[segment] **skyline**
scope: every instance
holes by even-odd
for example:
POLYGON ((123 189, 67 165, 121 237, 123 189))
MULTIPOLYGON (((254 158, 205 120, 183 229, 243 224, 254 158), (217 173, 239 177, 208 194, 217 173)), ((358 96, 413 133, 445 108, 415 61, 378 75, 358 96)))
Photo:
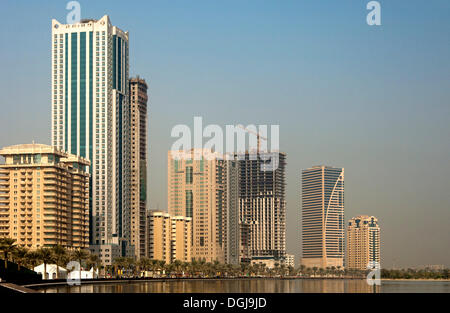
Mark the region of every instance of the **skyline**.
MULTIPOLYGON (((450 252, 441 250, 450 240, 446 226, 450 201, 445 192, 449 184, 448 158, 450 146, 445 140, 449 132, 449 91, 441 87, 449 75, 450 64, 446 56, 450 50, 448 40, 437 41, 439 34, 449 26, 442 13, 448 4, 444 2, 429 4, 425 11, 421 6, 402 8, 397 4, 383 3, 383 26, 375 30, 364 24, 366 8, 344 4, 336 10, 336 4, 327 4, 336 16, 348 15, 349 19, 328 29, 333 24, 325 16, 329 13, 318 4, 283 4, 281 9, 287 20, 267 11, 272 4, 261 4, 248 22, 243 17, 255 8, 248 4, 243 6, 243 12, 226 11, 224 16, 235 17, 244 26, 240 34, 234 28, 226 29, 227 21, 219 19, 212 24, 216 27, 204 29, 203 23, 183 20, 174 23, 171 29, 148 28, 150 34, 144 33, 136 24, 148 20, 142 19, 131 20, 120 11, 120 6, 99 5, 81 2, 83 18, 99 18, 105 14, 109 14, 113 24, 130 33, 130 77, 138 74, 147 80, 149 87, 149 194, 150 208, 167 209, 166 153, 173 141, 169 130, 178 123, 191 123, 193 115, 203 116, 206 124, 256 123, 280 124, 280 150, 287 153, 287 253, 295 254, 297 264, 300 256, 301 170, 319 164, 346 168, 345 222, 355 216, 364 214, 377 216, 381 224, 382 266, 411 266, 425 264, 450 264, 450 252), (179 53, 183 39, 183 30, 197 35, 193 40, 213 49, 208 53, 194 46, 185 47, 187 54, 179 53), (326 15, 300 22, 294 19, 296 13, 305 18, 305 11, 289 12, 292 7, 326 15), (237 40, 240 50, 202 36, 222 33, 225 43, 237 40), (174 38, 166 38, 166 44, 152 52, 142 47, 164 42, 162 37, 170 33, 174 38), (436 17, 437 21, 421 19, 424 24, 415 25, 413 21, 420 11, 426 17, 436 17), (440 51, 437 55, 415 43, 418 38, 440 51), (322 21, 324 29, 298 29, 294 23, 317 27, 322 21), (249 24, 257 20, 267 33, 259 32, 249 24), (301 51, 300 39, 305 40, 313 46, 301 51), (275 18, 275 26, 264 20, 267 16, 275 18), (420 75, 413 71, 412 65, 419 65, 420 75), (402 45, 406 46, 408 55, 400 53, 402 45), (343 47, 334 35, 351 47, 343 47), (193 29, 181 28, 187 22, 193 29), (423 243, 417 252, 417 239, 423 243), (412 14, 410 20, 403 18, 407 13, 412 14), (375 43, 364 48, 360 43, 375 43), (401 23, 394 18, 402 14, 401 23), (320 114, 324 119, 310 118, 320 114), (276 103, 276 116, 271 112, 276 103), (334 54, 319 48, 329 48, 334 54), (390 180, 385 186, 385 174, 390 180), (245 43, 250 37, 256 41, 245 43), (229 51, 233 59, 225 57, 229 51), (309 33, 322 35, 314 38, 309 33), (350 50, 359 47, 358 53, 350 50), (301 110, 292 107, 300 104, 301 110), (218 105, 210 109, 210 103, 218 105), (146 57, 142 50, 149 51, 146 57)), ((38 13, 27 21, 35 22, 33 30, 40 40, 29 53, 25 48, 14 55, 2 47, 0 53, 3 57, 0 63, 9 75, 2 76, 1 101, 5 114, 0 119, 1 130, 13 129, 14 133, 7 138, 1 137, 0 146, 29 142, 50 143, 50 27, 52 17, 63 23, 67 12, 61 3, 54 3, 42 11, 34 12, 28 3, 24 14, 38 13), (24 108, 40 121, 37 126, 29 126, 26 118, 22 130, 18 116, 24 108), (38 84, 38 89, 20 95, 17 88, 38 84), (29 75, 20 75, 28 61, 34 63, 29 75), (10 99, 17 99, 17 106, 6 106, 10 99), (38 110, 27 104, 36 99, 38 110), (22 63, 11 69, 11 60, 22 63)), ((170 13, 187 18, 187 13, 195 13, 211 22, 209 14, 221 4, 209 4, 200 11, 194 11, 198 4, 190 11, 166 12, 162 4, 152 5, 166 14, 170 13)), ((30 36, 12 42, 29 44, 30 36)), ((2 16, 2 23, 7 23, 15 15, 2 16)), ((3 36, 12 36, 2 27, 3 36)), ((13 9, 20 12, 20 6, 13 9)))

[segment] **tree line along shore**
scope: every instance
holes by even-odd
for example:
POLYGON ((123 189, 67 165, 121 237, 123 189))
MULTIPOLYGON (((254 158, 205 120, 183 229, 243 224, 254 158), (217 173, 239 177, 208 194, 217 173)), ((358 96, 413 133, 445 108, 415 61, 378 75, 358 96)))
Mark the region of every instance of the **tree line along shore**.
MULTIPOLYGON (((82 249, 69 250, 61 246, 45 247, 33 250, 16 245, 14 239, 8 238, 0 238, 0 251, 4 264, 4 271, 8 266, 8 261, 14 262, 18 268, 24 267, 33 270, 38 264, 44 264, 44 270, 48 264, 54 264, 58 267, 65 268, 70 261, 77 261, 85 269, 93 269, 99 272, 99 276, 105 278, 138 278, 142 277, 169 278, 227 278, 250 277, 321 278, 365 278, 370 271, 366 271, 336 267, 322 268, 314 267, 310 268, 302 265, 296 268, 276 262, 274 268, 268 268, 263 264, 253 264, 243 263, 239 265, 225 264, 217 262, 208 262, 194 259, 190 262, 182 262, 178 260, 168 264, 160 260, 145 258, 137 260, 133 258, 121 257, 115 259, 112 265, 103 265, 98 256, 82 249)), ((381 279, 450 280, 450 270, 446 268, 438 270, 428 269, 409 269, 381 269, 381 279)), ((45 280, 49 277, 41 277, 45 280)))

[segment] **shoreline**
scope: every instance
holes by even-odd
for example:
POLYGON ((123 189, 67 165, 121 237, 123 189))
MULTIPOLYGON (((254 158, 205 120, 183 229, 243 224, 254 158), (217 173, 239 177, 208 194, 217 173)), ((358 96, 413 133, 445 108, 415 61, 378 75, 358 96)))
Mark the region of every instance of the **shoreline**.
MULTIPOLYGON (((365 280, 365 278, 345 278, 323 277, 284 277, 253 277, 221 278, 190 278, 186 277, 184 278, 138 278, 104 279, 81 280, 81 285, 86 285, 120 283, 128 283, 151 282, 180 281, 194 281, 209 280, 213 281, 240 280, 256 280, 260 279, 275 280, 365 280)), ((68 284, 66 280, 50 281, 52 280, 39 283, 27 284, 19 285, 28 288, 37 289, 54 287, 68 284)), ((401 278, 396 279, 388 278, 382 278, 381 281, 389 282, 390 281, 408 281, 441 282, 450 282, 450 279, 417 279, 413 278, 409 279, 401 278)))
POLYGON ((385 281, 439 281, 450 282, 450 279, 435 279, 417 278, 409 278, 411 279, 405 278, 383 278, 380 280, 385 281))

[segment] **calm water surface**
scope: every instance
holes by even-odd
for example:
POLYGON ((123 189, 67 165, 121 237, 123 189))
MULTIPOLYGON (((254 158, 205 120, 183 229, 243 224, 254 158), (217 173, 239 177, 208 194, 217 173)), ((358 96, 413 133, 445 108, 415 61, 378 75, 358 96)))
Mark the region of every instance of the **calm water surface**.
POLYGON ((399 292, 414 293, 423 292, 450 293, 450 281, 382 281, 382 286, 369 286, 365 280, 298 279, 237 279, 235 280, 181 280, 126 282, 119 283, 115 282, 94 284, 78 286, 71 286, 65 285, 48 287, 37 289, 41 292, 52 293, 171 293, 374 293, 394 293, 399 292))

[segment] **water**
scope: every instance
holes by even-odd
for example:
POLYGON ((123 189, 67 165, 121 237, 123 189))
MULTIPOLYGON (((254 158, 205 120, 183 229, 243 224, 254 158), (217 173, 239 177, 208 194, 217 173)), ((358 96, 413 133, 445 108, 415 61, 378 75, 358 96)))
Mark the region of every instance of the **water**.
POLYGON ((369 286, 365 280, 350 280, 344 279, 340 280, 324 279, 227 279, 211 280, 169 280, 147 281, 125 282, 113 282, 74 286, 63 285, 39 288, 34 288, 41 292, 52 293, 166 293, 375 293, 396 293, 400 292, 409 293, 429 292, 440 293, 450 293, 450 281, 382 281, 381 286, 369 286))

